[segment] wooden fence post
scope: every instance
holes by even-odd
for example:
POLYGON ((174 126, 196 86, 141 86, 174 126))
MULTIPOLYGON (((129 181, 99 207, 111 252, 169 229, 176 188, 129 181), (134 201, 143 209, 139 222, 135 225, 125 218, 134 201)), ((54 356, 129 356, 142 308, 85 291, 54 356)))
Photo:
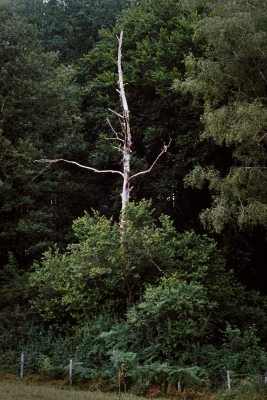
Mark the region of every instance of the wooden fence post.
POLYGON ((24 359, 24 355, 22 352, 21 356, 21 360, 20 373, 20 378, 23 378, 24 372, 24 363, 25 357, 24 359))
POLYGON ((120 371, 119 369, 118 380, 118 384, 119 388, 118 386, 119 392, 119 400, 121 399, 121 382, 122 384, 123 382, 124 386, 126 392, 126 385, 125 387, 124 376, 124 364, 122 364, 121 367, 120 371))
POLYGON ((72 384, 72 370, 73 364, 72 360, 70 360, 69 371, 69 380, 71 386, 72 384))
POLYGON ((227 371, 227 380, 228 390, 231 390, 231 384, 230 373, 231 372, 227 371))

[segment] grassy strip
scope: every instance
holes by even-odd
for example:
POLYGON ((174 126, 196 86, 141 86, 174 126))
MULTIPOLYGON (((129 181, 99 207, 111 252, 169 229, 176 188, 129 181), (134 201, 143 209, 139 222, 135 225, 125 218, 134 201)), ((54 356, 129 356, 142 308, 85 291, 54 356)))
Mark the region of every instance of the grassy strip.
MULTIPOLYGON (((52 385, 53 384, 28 383, 24 381, 16 380, 9 381, 7 380, 0 380, 0 394, 1 400, 38 400, 36 399, 45 400, 118 400, 118 394, 114 393, 110 393, 92 392, 79 390, 66 386, 59 388, 52 385)), ((141 400, 135 396, 129 394, 125 395, 123 393, 120 400, 141 400)))
MULTIPOLYGON (((17 379, 4 379, 0 375, 0 399, 3 400, 86 400, 119 400, 119 393, 105 393, 98 391, 81 390, 65 385, 63 381, 56 381, 44 383, 17 379)), ((244 380, 233 390, 229 391, 225 389, 216 393, 212 393, 208 391, 199 391, 195 389, 186 389, 181 393, 172 393, 169 398, 180 400, 260 400, 267 399, 266 394, 267 394, 266 387, 260 386, 256 388, 252 386, 249 382, 244 380)), ((134 395, 121 393, 121 400, 145 400, 145 397, 138 397, 134 395)), ((160 400, 156 392, 149 394, 147 399, 156 398, 160 400)))

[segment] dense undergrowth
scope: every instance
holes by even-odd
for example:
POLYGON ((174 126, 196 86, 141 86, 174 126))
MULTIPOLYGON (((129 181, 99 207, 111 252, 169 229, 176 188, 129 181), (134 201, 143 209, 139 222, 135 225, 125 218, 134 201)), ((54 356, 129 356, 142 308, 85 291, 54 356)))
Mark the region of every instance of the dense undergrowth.
POLYGON ((228 329, 228 338, 225 337, 225 350, 217 350, 211 346, 195 347, 184 352, 180 360, 170 358, 168 362, 143 361, 142 356, 153 350, 135 344, 138 340, 134 331, 130 329, 126 322, 107 315, 99 315, 94 318, 74 337, 55 336, 51 330, 44 330, 39 327, 29 326, 25 328, 25 335, 20 342, 14 343, 14 336, 6 334, 1 335, 0 369, 2 374, 13 374, 14 378, 19 377, 21 352, 25 354, 24 376, 35 376, 42 381, 60 380, 68 385, 69 367, 69 360, 73 359, 73 386, 77 387, 106 392, 118 392, 118 372, 123 362, 125 366, 125 381, 120 390, 140 396, 178 396, 185 399, 209 398, 216 399, 224 398, 229 399, 256 399, 267 398, 267 387, 264 383, 264 367, 266 363, 266 353, 254 342, 255 338, 252 332, 242 337, 236 331, 228 329), (231 374, 231 391, 227 391, 226 371, 229 367, 231 374), (178 380, 182 386, 182 394, 178 393, 177 388, 178 380), (239 351, 236 346, 238 342, 239 351))
MULTIPOLYGON (((163 397, 177 392, 177 383, 181 382, 183 390, 198 390, 202 393, 215 391, 222 387, 224 396, 234 396, 235 391, 256 393, 267 390, 263 379, 267 368, 266 333, 266 309, 265 298, 253 291, 247 291, 231 271, 226 271, 223 253, 217 248, 215 240, 191 232, 177 233, 169 218, 163 215, 157 221, 153 216, 153 211, 149 202, 144 201, 137 204, 129 204, 124 212, 127 217, 127 229, 121 242, 119 227, 114 221, 96 213, 92 218, 87 214, 74 222, 74 229, 79 243, 70 244, 63 255, 57 249, 46 252, 40 263, 35 263, 33 271, 17 292, 7 284, 4 292, 7 300, 9 291, 23 298, 23 287, 32 290, 31 299, 25 299, 19 314, 9 305, 10 315, 5 314, 4 324, 0 330, 0 372, 19 375, 21 354, 25 355, 24 376, 35 375, 47 379, 61 379, 68 377, 70 359, 73 364, 73 385, 91 385, 100 390, 118 390, 118 371, 124 363, 125 371, 123 389, 140 396, 149 394, 153 386, 163 397), (225 393, 227 371, 231 372, 232 392, 225 393)), ((9 269, 13 265, 10 259, 9 269)))

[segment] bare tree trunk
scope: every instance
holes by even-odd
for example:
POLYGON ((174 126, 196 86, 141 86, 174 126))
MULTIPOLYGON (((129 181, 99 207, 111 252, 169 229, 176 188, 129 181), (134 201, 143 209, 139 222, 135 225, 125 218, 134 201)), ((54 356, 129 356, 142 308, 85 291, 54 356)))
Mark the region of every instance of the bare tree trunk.
POLYGON ((122 48, 123 32, 122 30, 118 39, 119 43, 118 48, 118 57, 117 62, 119 81, 118 80, 119 88, 119 92, 122 110, 122 114, 119 114, 111 109, 110 111, 118 116, 120 120, 122 131, 122 138, 117 134, 110 123, 111 128, 116 137, 107 139, 123 142, 123 149, 119 148, 119 149, 123 154, 123 172, 115 170, 99 170, 95 168, 79 164, 78 162, 62 159, 49 159, 34 160, 38 162, 50 163, 40 172, 35 179, 50 165, 53 163, 61 161, 74 164, 78 166, 95 172, 96 173, 113 173, 121 175, 123 178, 123 182, 121 196, 122 203, 121 210, 122 211, 120 225, 122 234, 124 233, 125 227, 124 213, 123 212, 130 198, 130 180, 136 177, 150 172, 159 159, 167 150, 171 143, 171 138, 166 146, 165 143, 161 151, 151 166, 147 170, 139 172, 131 176, 130 172, 131 160, 131 149, 132 143, 131 139, 130 122, 128 105, 124 88, 123 76, 121 63, 122 55, 122 48))
POLYGON ((128 105, 125 93, 124 86, 122 69, 121 65, 122 51, 122 46, 123 32, 122 30, 119 38, 118 55, 118 61, 119 91, 121 103, 123 121, 121 122, 122 130, 124 136, 123 157, 123 184, 121 196, 122 200, 122 214, 120 224, 122 234, 124 231, 125 220, 124 222, 123 212, 128 201, 130 197, 130 186, 129 182, 130 178, 131 156, 131 146, 132 144, 131 139, 130 122, 128 105))

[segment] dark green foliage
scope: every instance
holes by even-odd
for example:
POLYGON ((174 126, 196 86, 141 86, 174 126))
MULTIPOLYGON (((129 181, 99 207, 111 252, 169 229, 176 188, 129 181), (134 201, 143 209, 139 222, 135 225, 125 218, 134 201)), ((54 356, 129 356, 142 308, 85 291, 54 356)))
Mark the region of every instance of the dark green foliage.
POLYGON ((266 156, 266 59, 267 55, 266 40, 266 22, 264 18, 265 2, 257 2, 253 6, 245 1, 232 2, 232 1, 222 3, 209 2, 211 12, 198 23, 195 27, 194 39, 205 44, 205 50, 203 56, 199 58, 197 54, 190 55, 186 60, 187 78, 183 84, 177 82, 175 87, 188 91, 203 99, 205 103, 205 110, 202 120, 204 127, 202 139, 212 142, 221 147, 229 148, 230 158, 223 160, 220 164, 214 160, 214 164, 196 167, 186 178, 186 183, 200 188, 206 180, 213 195, 212 206, 202 212, 201 217, 204 224, 219 233, 226 227, 233 224, 244 230, 260 225, 266 226, 266 195, 265 191, 266 183, 265 178, 266 156))
MULTIPOLYGON (((96 213, 94 217, 85 216, 74 222, 74 230, 80 242, 71 244, 65 253, 47 252, 31 277, 31 283, 37 291, 33 304, 40 314, 59 330, 62 323, 71 331, 72 320, 83 328, 76 328, 76 340, 83 343, 76 348, 76 360, 81 368, 90 365, 89 369, 84 369, 82 374, 93 377, 95 373, 107 380, 112 380, 120 363, 129 362, 128 379, 137 382, 142 375, 139 365, 153 368, 154 364, 165 368, 164 383, 168 386, 175 371, 186 379, 183 374, 197 374, 192 380, 197 382, 198 373, 213 375, 219 380, 228 367, 237 373, 247 370, 258 359, 253 372, 260 373, 265 361, 265 348, 259 345, 255 335, 256 329, 262 338, 266 337, 266 304, 258 293, 248 292, 236 279, 233 273, 226 272, 223 257, 213 240, 190 233, 178 234, 166 216, 161 216, 157 227, 149 202, 142 202, 137 205, 129 203, 125 211, 126 222, 124 234, 121 238, 118 225, 96 213), (106 317, 89 317, 103 306, 106 317), (234 330, 227 326, 225 343, 221 331, 225 330, 227 322, 238 327, 234 330), (118 319, 108 316, 113 314, 118 315, 118 319)), ((140 385, 146 387, 145 382, 140 378, 140 385)))
POLYGON ((243 282, 250 287, 258 288, 265 294, 265 287, 261 284, 266 278, 266 253, 266 179, 265 174, 266 160, 266 25, 264 17, 265 1, 256 1, 252 3, 241 0, 236 2, 230 1, 220 2, 214 1, 202 2, 197 0, 185 2, 190 9, 200 12, 201 17, 194 27, 194 41, 202 47, 202 54, 194 50, 185 60, 186 69, 185 80, 176 80, 173 87, 180 93, 191 93, 196 102, 204 102, 204 112, 201 118, 202 130, 200 137, 206 146, 208 157, 196 162, 194 167, 185 179, 185 184, 199 189, 199 193, 205 193, 209 190, 211 198, 210 203, 203 204, 200 219, 205 228, 218 233, 221 246, 225 249, 229 268, 234 268, 243 282))
POLYGON ((226 328, 224 335, 224 345, 219 352, 221 358, 221 362, 224 363, 227 370, 234 371, 238 371, 239 374, 247 374, 247 370, 251 374, 256 374, 262 371, 264 371, 266 363, 266 353, 260 345, 260 340, 257 336, 257 328, 253 325, 242 333, 239 328, 234 328, 228 325, 226 328))
POLYGON ((266 127, 266 5, 264 1, 208 1, 202 4, 201 0, 167 1, 81 0, 75 1, 5 0, 0 5, 0 276, 0 371, 19 373, 20 353, 25 353, 25 374, 36 373, 52 378, 67 377, 69 360, 73 360, 73 382, 92 380, 100 387, 117 388, 118 371, 122 363, 126 364, 125 383, 127 389, 145 395, 153 384, 164 394, 172 394, 179 379, 184 387, 226 384, 226 371, 230 369, 233 380, 233 392, 222 393, 223 398, 253 397, 256 389, 264 399, 266 390, 259 384, 266 367, 267 314, 266 299, 251 288, 263 288, 266 275, 266 127), (150 173, 136 178, 131 195, 136 202, 128 204, 124 215, 126 222, 123 237, 117 223, 120 206, 120 182, 116 176, 100 175, 66 164, 47 165, 32 162, 41 158, 63 158, 101 169, 120 169, 122 157, 107 139, 112 134, 107 116, 115 130, 121 129, 117 120, 107 109, 121 110, 117 93, 116 36, 124 28, 122 63, 130 111, 133 146, 133 173, 146 169, 156 158, 165 142, 172 138, 171 147, 150 173), (189 229, 203 232, 197 221, 200 210, 202 223, 216 232, 217 243, 211 235, 199 235, 189 229), (247 283, 251 291, 238 281, 247 283))
POLYGON ((1 185, 0 189, 1 239, 1 262, 6 262, 7 251, 12 251, 17 258, 21 267, 27 266, 33 258, 40 255, 49 245, 66 243, 71 237, 69 230, 73 217, 83 212, 83 206, 78 203, 86 202, 89 196, 83 186, 86 181, 75 169, 67 168, 42 171, 45 166, 33 162, 35 159, 57 157, 82 157, 85 148, 80 131, 82 122, 79 112, 80 92, 78 86, 73 84, 74 71, 72 67, 59 66, 56 53, 45 53, 39 43, 35 26, 29 24, 21 17, 3 10, 1 14, 1 51, 0 100, 2 105, 0 125, 1 133, 1 185), (72 171, 76 180, 69 182, 72 171))
POLYGON ((131 0, 102 0, 98 1, 90 0, 79 0, 73 1, 67 0, 63 2, 55 0, 44 1, 40 0, 11 0, 6 2, 12 11, 21 16, 29 23, 36 25, 37 29, 36 37, 44 50, 48 52, 54 51, 59 53, 60 62, 69 63, 74 62, 79 58, 88 53, 99 39, 99 31, 103 28, 108 28, 115 25, 123 10, 127 10, 130 6, 132 2, 131 0))
POLYGON ((266 362, 266 351, 258 336, 255 325, 249 326, 243 331, 235 327, 228 325, 223 333, 223 339, 222 346, 218 348, 211 345, 204 345, 199 351, 199 360, 209 360, 207 367, 207 373, 213 378, 211 379, 218 382, 225 379, 226 371, 230 371, 232 378, 237 379, 264 373, 266 362))
POLYGON ((144 361, 164 360, 168 361, 182 357, 185 350, 189 350, 190 346, 202 341, 208 335, 209 329, 209 317, 214 305, 208 301, 207 294, 203 286, 193 282, 187 283, 176 278, 176 277, 165 279, 156 287, 148 287, 142 301, 128 311, 127 315, 130 324, 139 332, 140 342, 144 344, 146 348, 143 357, 144 361))
POLYGON ((37 326, 30 325, 25 320, 24 331, 19 335, 13 333, 5 332, 0 335, 1 350, 0 354, 1 364, 1 372, 11 372, 19 375, 21 354, 23 353, 25 357, 25 366, 24 370, 26 375, 37 373, 44 373, 53 377, 61 377, 65 373, 64 368, 69 362, 69 358, 72 353, 72 342, 66 338, 56 337, 50 330, 45 330, 41 325, 37 326))
POLYGON ((87 315, 97 310, 100 305, 117 310, 121 309, 120 314, 126 312, 127 304, 130 305, 140 297, 146 283, 153 282, 176 266, 175 253, 176 231, 167 217, 161 217, 160 226, 155 224, 149 202, 143 202, 138 205, 128 204, 125 212, 126 228, 122 243, 118 224, 96 212, 92 218, 88 214, 74 222, 74 231, 80 243, 69 245, 66 253, 62 255, 57 251, 54 253, 50 251, 46 253, 40 266, 36 265, 36 271, 32 276, 32 283, 38 290, 40 294, 35 302, 37 308, 47 319, 56 318, 69 313, 75 318, 83 318, 87 315))
MULTIPOLYGON (((174 275, 180 280, 198 281, 204 285, 206 276, 210 277, 218 272, 218 278, 228 285, 227 277, 223 280, 223 262, 214 242, 205 237, 201 238, 192 233, 178 234, 170 220, 167 216, 162 215, 157 222, 153 217, 153 212, 149 202, 144 201, 139 204, 129 203, 126 208, 124 215, 125 221, 125 232, 122 240, 118 224, 96 212, 93 218, 87 214, 74 222, 74 233, 80 241, 76 244, 70 244, 63 255, 58 250, 46 252, 40 265, 35 264, 36 270, 31 276, 32 285, 38 290, 39 294, 34 303, 39 312, 48 320, 58 321, 68 315, 83 320, 86 316, 94 312, 102 305, 109 309, 113 309, 121 315, 125 312, 127 308, 139 299, 148 283, 156 284, 163 276, 169 278, 174 275)), ((217 288, 211 281, 207 280, 209 289, 216 292, 217 288)))
POLYGON ((183 388, 195 386, 202 388, 219 385, 226 386, 226 370, 230 369, 232 380, 232 395, 228 398, 236 398, 231 396, 244 393, 246 388, 248 393, 254 393, 258 390, 263 394, 267 390, 262 385, 264 369, 266 361, 266 353, 259 345, 253 327, 243 334, 236 328, 227 327, 224 344, 220 350, 206 346, 200 347, 197 353, 202 366, 198 366, 195 362, 190 365, 190 353, 187 349, 183 352, 187 354, 187 365, 183 364, 181 358, 170 363, 166 362, 139 362, 146 349, 145 343, 141 345, 138 341, 140 332, 132 328, 131 324, 115 318, 111 314, 94 315, 72 339, 53 336, 51 331, 46 332, 40 327, 27 327, 27 335, 19 342, 14 342, 15 338, 7 334, 0 336, 1 342, 5 341, 5 346, 0 353, 1 365, 1 372, 12 372, 19 374, 19 363, 21 351, 25 354, 25 374, 38 373, 51 378, 58 378, 64 376, 68 376, 69 360, 73 359, 73 377, 74 383, 91 380, 99 388, 117 389, 117 376, 121 363, 125 364, 125 379, 127 391, 129 390, 140 395, 146 395, 151 385, 156 385, 160 390, 162 394, 172 393, 178 381, 182 382, 183 388))

